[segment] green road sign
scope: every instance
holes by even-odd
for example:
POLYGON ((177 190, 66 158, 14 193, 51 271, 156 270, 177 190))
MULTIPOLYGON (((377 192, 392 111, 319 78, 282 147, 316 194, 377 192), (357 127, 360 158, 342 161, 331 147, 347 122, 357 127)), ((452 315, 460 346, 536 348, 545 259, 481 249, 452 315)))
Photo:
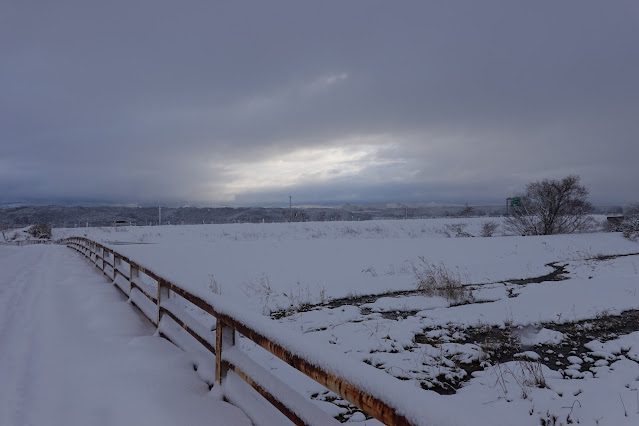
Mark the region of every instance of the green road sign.
POLYGON ((510 201, 510 206, 513 207, 517 206, 521 206, 521 202, 520 197, 512 197, 510 201))

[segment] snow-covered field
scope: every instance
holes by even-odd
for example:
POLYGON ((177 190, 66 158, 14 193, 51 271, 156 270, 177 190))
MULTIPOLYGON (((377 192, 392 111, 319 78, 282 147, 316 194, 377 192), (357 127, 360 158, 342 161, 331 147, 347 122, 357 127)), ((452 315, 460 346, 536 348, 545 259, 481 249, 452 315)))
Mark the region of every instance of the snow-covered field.
MULTIPOLYGON (((482 224, 497 218, 343 222, 54 229, 54 239, 80 235, 101 242, 205 299, 224 298, 242 304, 247 311, 271 314, 292 339, 301 335, 311 336, 329 351, 338 351, 373 366, 418 387, 443 393, 440 417, 449 418, 452 424, 496 425, 583 424, 616 425, 639 424, 639 328, 634 310, 639 310, 639 246, 614 232, 532 237, 506 236, 481 237, 482 224), (419 276, 430 270, 444 271, 463 284, 464 294, 459 300, 416 292, 419 276)), ((283 363, 241 338, 238 343, 262 364, 286 377, 289 384, 325 409, 352 421, 363 421, 365 417, 319 386, 288 371, 283 363)))
POLYGON ((199 293, 209 288, 214 280, 224 296, 240 299, 265 312, 288 308, 291 304, 318 303, 325 299, 415 289, 411 264, 420 263, 420 255, 433 263, 442 263, 457 270, 470 283, 481 283, 542 275, 551 271, 548 262, 574 260, 595 256, 600 253, 611 254, 635 250, 637 245, 624 241, 615 234, 600 234, 594 239, 591 234, 553 237, 537 237, 447 238, 447 225, 466 224, 465 231, 472 235, 480 235, 482 223, 490 219, 432 219, 428 220, 209 225, 142 227, 54 229, 54 237, 83 236, 108 245, 184 287, 199 293))

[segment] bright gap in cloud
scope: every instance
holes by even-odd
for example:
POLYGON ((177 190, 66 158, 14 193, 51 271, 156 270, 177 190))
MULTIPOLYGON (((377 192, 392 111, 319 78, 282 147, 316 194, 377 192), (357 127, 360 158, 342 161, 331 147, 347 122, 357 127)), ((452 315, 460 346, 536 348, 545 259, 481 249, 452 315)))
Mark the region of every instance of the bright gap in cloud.
POLYGON ((383 159, 382 152, 392 148, 392 144, 382 142, 387 138, 382 136, 366 137, 367 142, 363 143, 362 138, 353 138, 333 143, 325 147, 318 146, 296 150, 292 152, 269 157, 259 161, 239 163, 222 166, 224 173, 229 178, 225 185, 226 193, 234 194, 264 189, 284 188, 298 185, 311 183, 316 184, 360 176, 366 174, 368 170, 393 163, 399 160, 383 159))

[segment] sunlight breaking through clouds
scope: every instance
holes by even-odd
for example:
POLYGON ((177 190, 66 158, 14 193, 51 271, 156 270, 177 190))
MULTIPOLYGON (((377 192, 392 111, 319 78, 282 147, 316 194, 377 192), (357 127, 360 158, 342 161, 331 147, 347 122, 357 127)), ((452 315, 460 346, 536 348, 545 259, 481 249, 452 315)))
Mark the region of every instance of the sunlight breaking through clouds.
POLYGON ((0 108, 0 203, 113 202, 124 203, 180 201, 258 205, 298 194, 315 203, 339 201, 468 202, 497 203, 532 180, 581 174, 595 204, 637 202, 639 111, 637 2, 549 2, 412 2, 399 7, 393 2, 252 2, 249 8, 242 2, 160 2, 151 9, 142 2, 113 1, 73 7, 61 1, 35 8, 28 2, 4 2, 0 39, 4 41, 0 108))
MULTIPOLYGON (((230 182, 225 187, 227 193, 234 194, 262 189, 268 189, 294 186, 311 182, 319 183, 342 179, 354 178, 369 173, 372 169, 404 162, 400 159, 385 159, 381 152, 392 149, 393 144, 389 143, 383 144, 387 136, 374 136, 363 138, 356 137, 344 140, 339 143, 324 147, 303 148, 289 153, 269 157, 259 161, 229 164, 222 167, 230 182)), ((221 166, 216 164, 211 167, 217 168, 221 166)))

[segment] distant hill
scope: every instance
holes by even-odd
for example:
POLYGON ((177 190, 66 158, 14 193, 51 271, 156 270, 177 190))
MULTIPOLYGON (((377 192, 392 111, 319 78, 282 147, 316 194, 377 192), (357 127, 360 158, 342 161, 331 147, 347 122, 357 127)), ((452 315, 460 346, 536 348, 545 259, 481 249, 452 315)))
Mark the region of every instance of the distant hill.
MULTIPOLYGON (((500 216, 505 213, 505 206, 469 206, 433 205, 405 205, 395 204, 363 205, 345 205, 338 207, 293 207, 292 209, 279 207, 183 207, 175 208, 162 206, 162 224, 197 224, 208 223, 261 222, 311 221, 337 221, 383 219, 399 219, 410 218, 500 216)), ((115 221, 127 221, 134 225, 158 225, 158 207, 106 206, 24 206, 0 209, 0 225, 7 227, 22 227, 38 223, 46 223, 53 227, 96 226, 112 226, 115 221)), ((599 213, 607 213, 610 208, 599 208, 599 213)))
MULTIPOLYGON (((463 208, 458 206, 361 206, 345 205, 337 208, 319 207, 295 208, 267 207, 236 207, 200 208, 194 207, 162 208, 162 224, 185 224, 253 222, 319 221, 361 220, 403 218, 457 216, 463 208)), ((158 225, 158 207, 88 206, 24 206, 0 209, 0 224, 13 227, 21 227, 36 223, 46 223, 54 227, 92 226, 111 226, 116 219, 126 221, 136 225, 158 225)), ((476 215, 494 215, 502 213, 503 208, 492 206, 472 209, 476 215)))

